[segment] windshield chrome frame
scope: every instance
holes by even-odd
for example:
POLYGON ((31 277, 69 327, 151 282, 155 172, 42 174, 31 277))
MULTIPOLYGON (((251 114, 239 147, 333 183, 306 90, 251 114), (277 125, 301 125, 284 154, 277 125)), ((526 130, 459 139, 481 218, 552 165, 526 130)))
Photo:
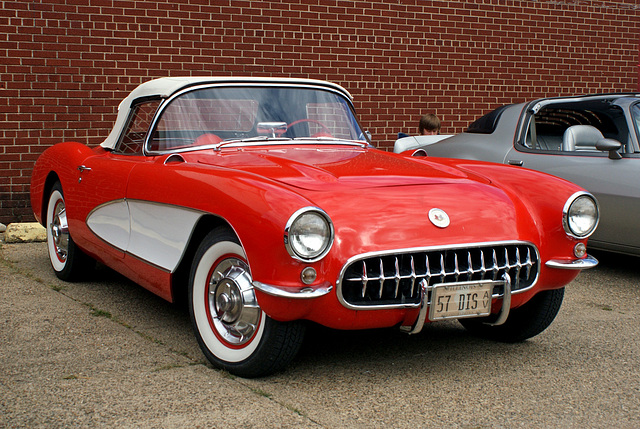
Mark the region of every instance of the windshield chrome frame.
POLYGON ((346 140, 338 139, 330 140, 316 139, 312 137, 296 139, 284 139, 280 138, 252 141, 233 139, 209 145, 196 146, 159 151, 150 151, 149 148, 152 135, 164 111, 172 101, 188 93, 204 89, 226 87, 280 87, 314 89, 336 94, 347 102, 354 120, 363 136, 367 136, 359 122, 351 99, 349 94, 332 87, 315 84, 271 82, 266 81, 262 82, 254 82, 210 83, 186 87, 178 91, 162 101, 156 111, 143 145, 143 156, 159 156, 168 154, 210 149, 218 151, 223 147, 258 146, 278 144, 305 144, 307 140, 314 144, 343 145, 367 147, 371 143, 366 140, 346 140))

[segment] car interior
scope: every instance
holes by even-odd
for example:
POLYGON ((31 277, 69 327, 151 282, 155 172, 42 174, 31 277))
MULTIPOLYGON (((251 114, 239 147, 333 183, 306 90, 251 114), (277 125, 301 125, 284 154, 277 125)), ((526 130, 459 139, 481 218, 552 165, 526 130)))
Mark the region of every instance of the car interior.
POLYGON ((613 100, 602 99, 604 100, 591 100, 553 103, 545 105, 538 112, 531 116, 524 144, 529 148, 544 151, 598 151, 595 146, 597 141, 603 138, 618 140, 622 145, 621 152, 625 153, 629 140, 629 134, 623 111, 620 107, 612 103, 613 100))

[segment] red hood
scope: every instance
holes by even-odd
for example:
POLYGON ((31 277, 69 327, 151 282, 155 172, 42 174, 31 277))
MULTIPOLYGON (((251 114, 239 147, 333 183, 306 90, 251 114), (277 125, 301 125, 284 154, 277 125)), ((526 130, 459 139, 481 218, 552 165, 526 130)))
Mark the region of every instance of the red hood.
POLYGON ((328 191, 342 189, 356 189, 453 183, 470 180, 489 183, 486 179, 476 176, 471 178, 468 173, 449 167, 427 161, 419 162, 415 159, 398 156, 378 150, 336 146, 276 146, 267 148, 247 148, 228 150, 209 155, 199 154, 197 162, 249 172, 299 188, 314 191, 328 191))
POLYGON ((524 224, 529 225, 526 229, 531 230, 530 216, 503 190, 492 185, 490 181, 469 171, 433 162, 426 158, 410 158, 373 149, 322 146, 292 147, 279 146, 270 148, 229 150, 198 156, 198 162, 248 172, 297 188, 311 204, 323 208, 334 221, 337 237, 341 237, 339 246, 354 246, 346 254, 377 250, 393 247, 397 248, 481 241, 511 239, 524 236, 517 230, 524 224), (428 211, 433 208, 443 209, 451 219, 451 225, 444 229, 434 226, 428 219, 428 211))
MULTIPOLYGON (((188 163, 199 163, 248 173, 281 183, 307 201, 306 205, 319 207, 328 213, 334 224, 337 238, 332 255, 350 255, 393 248, 407 248, 518 239, 538 242, 540 233, 536 213, 531 213, 509 186, 497 187, 483 175, 466 168, 460 169, 453 163, 435 162, 427 158, 413 158, 372 149, 337 146, 276 146, 253 148, 223 148, 220 152, 208 151, 184 153, 188 163), (445 211, 451 220, 447 228, 439 228, 429 221, 428 211, 436 208, 445 211)), ((496 165, 492 174, 509 174, 509 167, 496 165)), ((291 213, 304 206, 296 203, 289 209, 291 213)))

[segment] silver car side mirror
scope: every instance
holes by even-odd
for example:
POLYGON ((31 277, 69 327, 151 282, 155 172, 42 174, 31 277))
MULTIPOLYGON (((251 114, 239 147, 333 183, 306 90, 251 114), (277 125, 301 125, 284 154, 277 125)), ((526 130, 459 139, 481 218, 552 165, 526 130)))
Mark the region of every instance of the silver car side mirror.
POLYGON ((610 159, 621 159, 622 157, 618 151, 621 149, 622 145, 618 140, 604 138, 597 141, 596 145, 596 149, 602 151, 608 151, 610 159))

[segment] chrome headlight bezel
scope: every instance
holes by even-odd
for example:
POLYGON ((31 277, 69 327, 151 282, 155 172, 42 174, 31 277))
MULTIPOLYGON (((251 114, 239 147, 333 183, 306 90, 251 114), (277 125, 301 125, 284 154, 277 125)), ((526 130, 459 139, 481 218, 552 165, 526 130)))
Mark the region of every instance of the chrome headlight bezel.
POLYGON ((597 227, 599 222, 599 209, 597 201, 594 196, 587 192, 582 191, 574 194, 567 200, 563 209, 563 227, 566 233, 570 236, 579 239, 583 239, 587 238, 593 234, 597 227), (585 210, 593 212, 593 218, 587 228, 578 226, 575 217, 580 216, 585 216, 585 210), (586 202, 587 206, 580 207, 586 202))
POLYGON ((334 241, 334 229, 333 224, 328 214, 321 209, 316 207, 305 207, 296 211, 289 219, 285 227, 284 236, 284 241, 285 247, 292 258, 305 262, 314 262, 320 260, 328 253, 332 246, 334 241), (320 220, 326 231, 321 244, 317 248, 307 252, 300 243, 298 237, 302 235, 300 231, 303 226, 302 222, 308 222, 311 220, 320 220))

